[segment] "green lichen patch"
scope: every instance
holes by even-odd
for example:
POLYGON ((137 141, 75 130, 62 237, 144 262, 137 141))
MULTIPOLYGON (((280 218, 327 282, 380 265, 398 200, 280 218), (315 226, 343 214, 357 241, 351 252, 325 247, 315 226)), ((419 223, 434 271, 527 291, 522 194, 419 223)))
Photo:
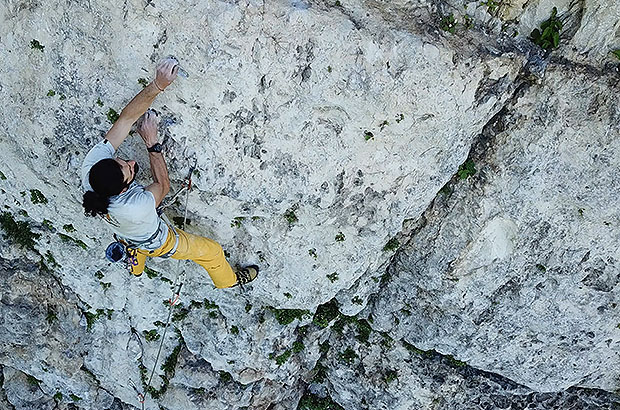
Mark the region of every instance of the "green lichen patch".
POLYGON ((143 333, 144 337, 147 342, 151 342, 159 340, 161 336, 159 334, 157 331, 157 329, 152 329, 148 331, 144 330, 143 333))
POLYGON ((466 367, 467 365, 467 363, 456 359, 451 355, 446 355, 445 354, 444 359, 450 366, 455 367, 466 367))
POLYGON ((213 309, 219 309, 219 306, 213 302, 207 299, 204 299, 203 303, 203 307, 208 310, 213 309))
POLYGON ((286 350, 286 351, 279 355, 273 357, 273 358, 276 362, 277 365, 280 366, 286 362, 290 357, 292 355, 292 351, 289 349, 286 350))
POLYGON ((3 237, 10 240, 22 248, 33 250, 36 243, 36 240, 40 238, 40 234, 32 232, 29 222, 23 221, 16 221, 12 214, 9 212, 2 212, 0 215, 0 226, 5 233, 3 237))
POLYGON ((140 78, 136 81, 144 88, 145 88, 149 85, 149 81, 144 78, 140 78))
POLYGON ((292 352, 296 354, 299 353, 305 349, 305 345, 301 342, 300 341, 296 341, 295 343, 294 341, 292 348, 292 352))
POLYGON ((388 384, 392 383, 392 382, 398 378, 398 372, 395 370, 390 369, 386 370, 383 376, 384 381, 388 384))
POLYGON ((309 391, 306 391, 300 400, 298 405, 297 410, 344 410, 344 408, 334 401, 330 396, 322 397, 313 394, 309 391))
POLYGON ((245 217, 238 216, 240 217, 235 217, 231 222, 231 227, 234 228, 241 228, 242 225, 244 220, 245 220, 245 217))
POLYGON ((46 321, 51 325, 57 322, 58 320, 57 314, 55 309, 53 306, 49 306, 48 304, 47 310, 46 321))
POLYGON ((350 347, 348 347, 348 348, 338 355, 338 361, 346 365, 352 365, 359 357, 357 353, 350 347))
POLYGON ((340 314, 339 305, 335 298, 324 304, 318 306, 313 318, 312 322, 318 326, 322 328, 328 327, 331 322, 337 318, 340 314))
POLYGON ((59 268, 60 266, 56 261, 53 255, 50 250, 48 250, 43 257, 43 261, 47 264, 53 269, 59 268))
POLYGON ((429 357, 433 356, 433 352, 432 350, 426 351, 419 349, 413 345, 404 340, 401 340, 401 342, 406 349, 410 352, 417 355, 424 357, 429 357))
POLYGON ((159 276, 159 273, 154 270, 150 268, 145 266, 144 271, 144 272, 150 280, 151 279, 152 279, 159 276))
POLYGON ((337 272, 332 272, 334 273, 328 274, 325 276, 333 283, 339 279, 339 276, 337 272))
POLYGON ((233 380, 232 375, 228 372, 224 371, 220 371, 219 374, 220 381, 223 383, 228 383, 232 381, 233 380))
POLYGON ((113 124, 114 123, 117 121, 120 116, 114 109, 110 108, 107 113, 106 115, 109 122, 113 124))
POLYGON ((383 251, 386 252, 391 252, 397 250, 400 246, 400 242, 397 238, 393 238, 389 240, 383 248, 383 251))
POLYGON ((360 319, 356 321, 357 332, 356 339, 363 343, 369 344, 368 343, 369 339, 372 332, 372 329, 370 325, 366 319, 360 319))
POLYGON ((110 309, 97 309, 94 313, 87 311, 83 312, 87 323, 87 331, 91 331, 96 321, 105 316, 109 320, 111 320, 114 310, 110 309))
POLYGON ((27 375, 27 380, 28 384, 32 386, 36 386, 38 387, 41 381, 37 379, 33 376, 29 375, 27 375))
POLYGON ((32 203, 35 204, 47 204, 48 202, 47 198, 37 189, 31 189, 30 192, 30 198, 32 203))
POLYGON ((295 213, 296 209, 298 208, 294 206, 294 207, 289 208, 283 215, 286 220, 289 224, 290 225, 292 225, 298 222, 298 218, 295 213))
POLYGON ((440 28, 444 31, 454 34, 456 30, 457 22, 453 14, 449 14, 451 15, 444 16, 441 18, 440 23, 440 28))
POLYGON ((184 306, 180 304, 175 306, 174 307, 175 311, 172 315, 172 321, 176 322, 183 321, 188 315, 190 311, 188 308, 182 307, 184 306))
POLYGON ((85 250, 88 248, 86 244, 82 241, 78 239, 72 237, 68 235, 62 233, 58 233, 58 235, 63 242, 72 244, 80 247, 85 250))
POLYGON ((39 50, 39 51, 43 52, 45 47, 39 41, 35 39, 33 39, 32 41, 31 39, 30 45, 31 49, 39 50))
POLYGON ((271 307, 266 308, 271 311, 275 318, 277 322, 281 325, 287 325, 291 323, 297 319, 301 320, 305 317, 310 315, 310 312, 308 310, 296 309, 278 309, 271 307))

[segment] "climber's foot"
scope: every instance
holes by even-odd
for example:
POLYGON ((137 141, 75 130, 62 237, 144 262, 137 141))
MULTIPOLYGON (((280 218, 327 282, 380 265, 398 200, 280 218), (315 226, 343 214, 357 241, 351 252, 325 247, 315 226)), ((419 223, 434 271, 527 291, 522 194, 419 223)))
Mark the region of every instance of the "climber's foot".
POLYGON ((244 285, 254 280, 258 275, 259 271, 259 267, 256 265, 249 265, 234 272, 237 278, 237 282, 232 287, 239 285, 244 285))

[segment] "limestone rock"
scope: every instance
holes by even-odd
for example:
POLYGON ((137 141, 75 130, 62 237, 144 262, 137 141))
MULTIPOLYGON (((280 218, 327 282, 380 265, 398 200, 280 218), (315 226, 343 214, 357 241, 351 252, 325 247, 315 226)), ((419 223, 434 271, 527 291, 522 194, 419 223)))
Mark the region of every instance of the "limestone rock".
MULTIPOLYGON (((617 401, 611 393, 578 389, 521 400, 515 396, 558 391, 577 386, 615 391, 618 377, 617 262, 618 111, 616 69, 606 53, 617 42, 618 6, 600 1, 556 4, 568 26, 559 54, 546 54, 525 37, 547 15, 550 2, 509 2, 495 14, 472 2, 473 29, 442 30, 441 18, 451 12, 463 19, 462 4, 449 2, 255 1, 215 2, 199 0, 181 4, 169 0, 63 4, 9 0, 0 7, 0 42, 6 62, 0 66, 0 193, 2 231, 7 236, 0 251, 2 393, 0 400, 18 408, 128 409, 140 406, 138 395, 150 391, 144 408, 290 409, 309 393, 328 394, 344 406, 389 406, 456 407, 473 399, 502 406, 514 399, 522 406, 555 398, 605 405, 617 401), (179 78, 153 105, 161 114, 160 132, 173 185, 177 190, 195 163, 194 188, 188 198, 189 231, 215 238, 230 254, 232 264, 259 263, 260 279, 243 289, 214 290, 207 274, 191 262, 148 260, 149 273, 137 279, 104 259, 103 250, 112 237, 103 222, 82 216, 79 168, 87 151, 107 132, 115 116, 152 76, 154 64, 169 53, 177 56, 190 78, 179 78), (332 324, 341 313, 371 320, 371 328, 435 353, 424 365, 401 345, 381 346, 382 339, 373 335, 371 346, 338 335, 332 324), (503 378, 503 383, 480 381, 479 374, 445 372, 446 354, 503 378), (187 274, 181 302, 172 312, 172 325, 163 335, 173 281, 184 270, 187 274), (369 351, 356 364, 368 369, 353 373, 337 354, 361 344, 369 351), (374 371, 394 370, 408 393, 381 378, 374 371), (499 34, 509 15, 522 20, 509 25, 521 33, 514 37, 499 34), (311 383, 320 363, 331 363, 323 383, 311 383), (447 376, 448 384, 433 379, 434 369, 447 376), (478 172, 461 182, 457 178, 472 172, 469 157, 478 172), (328 357, 326 343, 343 349, 328 357), (163 339, 161 358, 154 362, 163 339)), ((120 148, 118 156, 137 159, 142 170, 137 179, 149 183, 148 162, 141 140, 134 134, 120 148)), ((166 210, 171 219, 185 214, 185 197, 166 210)))
POLYGON ((547 71, 544 84, 530 88, 504 115, 493 138, 480 143, 481 151, 472 153, 478 173, 464 180, 456 180, 450 187, 455 192, 440 197, 424 216, 425 225, 409 242, 390 269, 395 279, 384 289, 373 313, 381 323, 378 327, 393 332, 423 349, 431 348, 456 357, 478 368, 501 374, 539 391, 557 391, 573 386, 593 387, 614 390, 617 384, 620 359, 616 291, 620 278, 617 271, 619 245, 615 227, 620 216, 615 192, 608 187, 618 186, 618 98, 606 92, 614 81, 611 76, 597 77, 570 66, 554 65, 547 71), (570 82, 563 72, 571 71, 570 82))

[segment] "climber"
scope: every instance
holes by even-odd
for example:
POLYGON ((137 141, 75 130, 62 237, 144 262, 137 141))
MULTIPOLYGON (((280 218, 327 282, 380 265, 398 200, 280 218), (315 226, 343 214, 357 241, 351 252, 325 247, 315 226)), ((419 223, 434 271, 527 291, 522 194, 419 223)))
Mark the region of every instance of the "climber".
POLYGON ((158 94, 162 92, 175 80, 179 68, 176 59, 168 58, 161 61, 157 66, 155 79, 134 97, 124 109, 103 140, 95 145, 85 157, 81 170, 84 193, 83 206, 87 216, 101 216, 110 226, 119 242, 125 245, 129 254, 130 270, 133 275, 140 276, 144 269, 146 257, 171 257, 175 259, 190 259, 202 266, 208 272, 216 288, 226 288, 245 284, 255 279, 258 274, 258 266, 252 265, 234 271, 226 260, 222 247, 215 241, 185 232, 166 223, 158 214, 156 209, 169 191, 170 185, 167 169, 162 152, 162 145, 158 142, 157 131, 158 118, 154 111, 147 110, 158 94), (128 135, 131 127, 137 121, 137 133, 142 137, 147 148, 153 182, 145 187, 134 182, 138 169, 136 161, 117 158, 114 153, 128 135))

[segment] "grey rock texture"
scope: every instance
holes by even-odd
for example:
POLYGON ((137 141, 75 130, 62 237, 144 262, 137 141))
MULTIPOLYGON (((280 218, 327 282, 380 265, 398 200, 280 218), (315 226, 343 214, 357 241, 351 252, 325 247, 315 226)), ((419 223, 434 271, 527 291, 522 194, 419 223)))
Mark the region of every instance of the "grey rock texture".
MULTIPOLYGON (((210 1, 96 3, 7 1, 0 6, 0 44, 7 63, 0 66, 0 97, 5 104, 0 119, 0 221, 6 238, 0 250, 0 325, 1 407, 21 409, 140 409, 138 394, 146 394, 145 409, 291 409, 322 405, 347 408, 424 409, 481 408, 618 408, 620 378, 618 300, 618 176, 619 156, 618 65, 609 52, 618 46, 619 5, 608 2, 505 2, 491 11, 488 3, 424 2, 210 1), (85 153, 109 128, 113 117, 151 76, 155 61, 169 54, 175 54, 191 77, 177 80, 153 105, 162 115, 161 134, 173 184, 177 189, 193 163, 198 166, 188 204, 191 232, 216 238, 230 252, 232 264, 259 263, 262 276, 246 289, 215 290, 206 274, 191 263, 151 259, 149 274, 136 279, 102 257, 111 236, 101 221, 83 218, 78 170, 85 153), (556 6, 565 24, 560 49, 547 54, 525 38, 556 6), (174 308, 171 328, 163 335, 172 281, 182 271, 188 272, 181 304, 174 308), (452 13, 460 21, 471 12, 472 30, 459 25, 453 34, 442 30, 442 18, 452 13), (467 176, 464 161, 472 161, 477 173, 467 176), (157 367, 155 361, 161 339, 164 346, 157 367), (153 366, 156 371, 151 387, 146 385, 153 366)), ((142 144, 134 135, 118 150, 121 157, 137 159, 143 171, 149 168, 142 144)), ((169 217, 184 215, 182 200, 169 206, 169 217)))
POLYGON ((577 385, 615 390, 619 376, 620 362, 617 295, 618 273, 618 238, 615 227, 620 217, 615 191, 608 188, 620 184, 618 173, 618 130, 620 126, 617 96, 609 96, 608 89, 618 83, 615 77, 551 62, 542 85, 533 85, 497 119, 472 152, 479 173, 463 181, 455 181, 449 187, 451 194, 441 195, 424 216, 424 225, 404 248, 390 269, 396 279, 383 290, 381 299, 373 311, 380 320, 382 330, 391 330, 394 318, 401 318, 402 335, 414 345, 454 355, 478 368, 499 373, 539 391, 555 391, 577 385), (565 70, 573 72, 570 83, 566 81, 565 70), (491 348, 498 343, 504 347, 500 352, 491 348))
MULTIPOLYGON (((302 402, 320 402, 318 398, 328 387, 332 394, 332 399, 347 408, 364 409, 581 409, 616 409, 620 404, 617 396, 606 392, 572 388, 562 392, 540 393, 500 376, 477 370, 449 356, 441 355, 433 351, 422 351, 403 340, 394 340, 389 333, 374 332, 366 339, 358 322, 348 320, 341 335, 334 331, 328 342, 330 348, 319 363, 325 367, 325 382, 311 384, 302 402), (357 356, 347 355, 347 349, 354 351, 357 356)), ((322 374, 316 373, 314 381, 319 382, 322 374)))

